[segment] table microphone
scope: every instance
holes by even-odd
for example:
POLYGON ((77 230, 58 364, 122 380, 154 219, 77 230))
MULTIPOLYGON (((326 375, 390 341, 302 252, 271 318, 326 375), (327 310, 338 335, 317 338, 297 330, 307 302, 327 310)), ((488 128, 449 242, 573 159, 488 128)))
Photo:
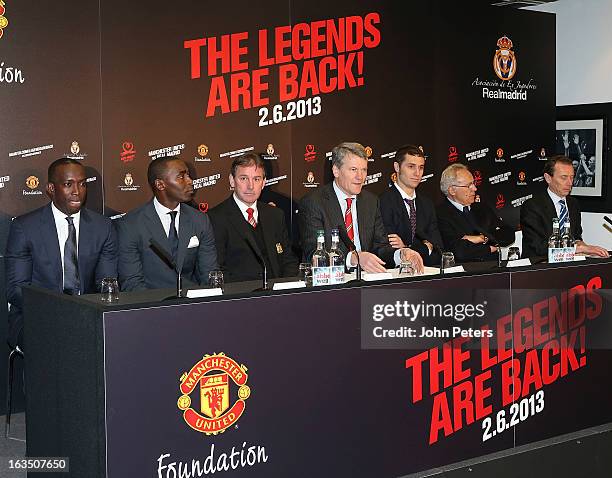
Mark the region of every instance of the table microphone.
POLYGON ((610 224, 612 225, 612 221, 608 216, 604 216, 604 220, 610 224))
POLYGON ((265 260, 261 254, 259 249, 250 235, 245 236, 247 243, 254 253, 260 262, 263 267, 263 278, 262 287, 254 290, 254 292, 271 290, 268 286, 267 275, 267 269, 266 265, 265 260))
POLYGON ((361 268, 359 255, 357 252, 356 247, 353 241, 349 237, 345 229, 340 226, 336 226, 339 232, 340 238, 349 251, 349 253, 355 250, 357 259, 356 278, 352 281, 348 282, 363 282, 361 275, 362 270, 361 268))
POLYGON ((158 257, 171 269, 175 272, 177 277, 176 284, 176 296, 171 296, 164 299, 164 300, 178 298, 182 298, 182 281, 181 272, 177 268, 175 263, 170 254, 165 250, 163 246, 158 243, 155 239, 151 238, 149 246, 158 257))

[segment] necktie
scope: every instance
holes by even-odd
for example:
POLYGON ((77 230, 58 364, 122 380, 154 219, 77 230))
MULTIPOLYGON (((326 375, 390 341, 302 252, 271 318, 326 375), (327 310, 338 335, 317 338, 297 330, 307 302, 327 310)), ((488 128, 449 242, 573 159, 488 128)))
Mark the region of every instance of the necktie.
POLYGON ((569 216, 568 211, 565 200, 561 199, 562 200, 559 200, 560 209, 559 220, 559 227, 561 231, 567 221, 569 216))
POLYGON ((471 225, 475 232, 480 232, 480 228, 473 216, 469 207, 470 206, 464 206, 463 209, 463 213, 468 221, 470 225, 471 225))
POLYGON ((404 200, 408 206, 409 207, 409 211, 411 230, 411 239, 414 240, 416 229, 416 216, 415 199, 409 199, 405 198, 404 200))
POLYGON ((250 225, 254 228, 258 227, 257 226, 257 223, 254 217, 254 209, 252 208, 247 208, 246 212, 247 212, 248 215, 247 220, 250 225))
POLYGON ((176 260, 179 242, 176 227, 176 221, 177 211, 172 211, 168 213, 171 217, 171 221, 170 226, 169 233, 168 237, 171 248, 171 253, 174 260, 176 260))
POLYGON ((351 209, 353 198, 346 198, 347 204, 347 208, 345 214, 345 225, 347 234, 351 241, 354 241, 354 231, 353 226, 352 211, 351 209))
POLYGON ((69 216, 66 219, 68 223, 68 237, 64 245, 64 262, 63 266, 64 274, 64 293, 72 295, 76 295, 80 294, 80 284, 78 268, 76 229, 73 222, 73 218, 69 216))

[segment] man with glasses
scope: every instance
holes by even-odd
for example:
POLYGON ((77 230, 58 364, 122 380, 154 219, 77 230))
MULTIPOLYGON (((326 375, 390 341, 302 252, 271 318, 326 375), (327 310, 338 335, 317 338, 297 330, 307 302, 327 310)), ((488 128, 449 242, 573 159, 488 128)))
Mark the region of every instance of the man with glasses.
POLYGON ((442 173, 439 187, 446 198, 437 208, 438 225, 445 247, 446 251, 453 252, 458 262, 497 260, 498 247, 508 245, 514 242, 514 230, 508 226, 485 204, 476 201, 476 189, 473 176, 466 166, 458 162, 447 167, 442 173))

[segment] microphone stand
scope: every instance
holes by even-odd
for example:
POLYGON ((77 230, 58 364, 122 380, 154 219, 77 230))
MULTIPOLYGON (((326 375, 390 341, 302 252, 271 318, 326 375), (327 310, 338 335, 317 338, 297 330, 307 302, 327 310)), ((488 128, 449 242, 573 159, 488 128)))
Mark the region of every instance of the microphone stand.
POLYGON ((360 260, 358 252, 354 243, 349 237, 345 229, 339 225, 335 227, 338 229, 340 237, 345 246, 349 251, 349 255, 351 252, 355 252, 357 262, 356 273, 356 278, 346 283, 358 283, 365 282, 362 278, 362 269, 360 264, 360 260))
POLYGON ((176 276, 176 295, 167 297, 162 300, 167 300, 179 298, 183 297, 182 279, 181 272, 177 268, 176 264, 170 255, 155 239, 151 238, 150 241, 149 246, 158 257, 171 269, 175 272, 176 276))

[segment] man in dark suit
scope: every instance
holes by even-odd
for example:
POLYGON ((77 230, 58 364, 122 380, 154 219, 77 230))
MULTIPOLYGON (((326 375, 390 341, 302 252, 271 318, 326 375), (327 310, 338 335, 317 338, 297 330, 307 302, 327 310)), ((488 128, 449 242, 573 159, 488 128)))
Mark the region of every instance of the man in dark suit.
POLYGON ((389 239, 390 244, 395 248, 409 247, 419 253, 426 265, 440 264, 440 249, 442 242, 438 228, 434 206, 431 200, 421 194, 417 195, 416 190, 421 181, 424 172, 425 156, 421 148, 413 145, 407 145, 400 148, 396 153, 394 163, 394 168, 397 178, 395 185, 389 188, 380 198, 380 205, 382 217, 389 239))
POLYGON ((234 192, 231 196, 208 213, 214 230, 218 261, 227 282, 254 280, 262 278, 264 262, 268 278, 287 277, 296 276, 298 271, 298 261, 291 250, 283 211, 258 200, 266 181, 264 164, 258 154, 248 153, 235 159, 232 164, 229 179, 230 185, 234 192))
POLYGON ((497 260, 498 247, 508 245, 514 242, 515 238, 514 230, 508 226, 487 206, 480 202, 475 202, 477 189, 474 183, 473 176, 465 164, 455 163, 447 167, 442 173, 439 187, 446 198, 437 208, 438 225, 446 250, 454 253, 455 259, 460 262, 497 260))
POLYGON ((76 159, 62 158, 53 162, 48 169, 48 182, 46 191, 52 203, 16 218, 11 225, 5 259, 7 279, 7 296, 10 304, 9 319, 9 344, 23 346, 23 308, 22 285, 32 285, 73 295, 99 292, 99 283, 104 277, 117 277, 117 247, 115 234, 110 219, 82 207, 86 199, 86 170, 76 159))
POLYGON ((209 218, 204 214, 183 203, 191 201, 194 194, 193 183, 186 165, 183 161, 175 157, 163 157, 150 162, 148 170, 148 181, 153 191, 154 197, 151 201, 127 214, 116 222, 119 242, 119 278, 122 290, 135 290, 176 287, 176 274, 151 246, 152 240, 161 246, 172 259, 183 278, 183 286, 207 285, 209 272, 217 268, 217 259, 213 233, 209 218))
POLYGON ((566 222, 570 220, 570 230, 576 242, 576 252, 603 257, 609 257, 608 251, 601 247, 587 244, 582 239, 581 214, 578 201, 569 195, 571 192, 575 173, 571 160, 565 156, 552 156, 546 163, 544 169, 544 178, 548 185, 547 190, 535 196, 524 203, 521 208, 520 215, 521 228, 523 232, 523 248, 522 253, 523 257, 546 256, 548 248, 548 240, 552 233, 552 219, 558 216, 561 231, 566 222))
POLYGON ((316 248, 316 230, 325 230, 326 248, 330 248, 331 229, 340 228, 342 237, 348 237, 355 245, 356 251, 349 254, 349 246, 342 241, 339 246, 347 258, 346 264, 348 268, 357 266, 357 253, 362 269, 367 272, 383 272, 388 268, 393 268, 403 260, 410 260, 419 272, 423 272, 423 264, 420 254, 408 248, 392 249, 387 237, 379 208, 378 197, 362 189, 367 173, 368 160, 364 147, 358 143, 342 143, 332 150, 332 172, 335 180, 302 199, 299 214, 302 246, 305 259, 310 261, 316 248))

